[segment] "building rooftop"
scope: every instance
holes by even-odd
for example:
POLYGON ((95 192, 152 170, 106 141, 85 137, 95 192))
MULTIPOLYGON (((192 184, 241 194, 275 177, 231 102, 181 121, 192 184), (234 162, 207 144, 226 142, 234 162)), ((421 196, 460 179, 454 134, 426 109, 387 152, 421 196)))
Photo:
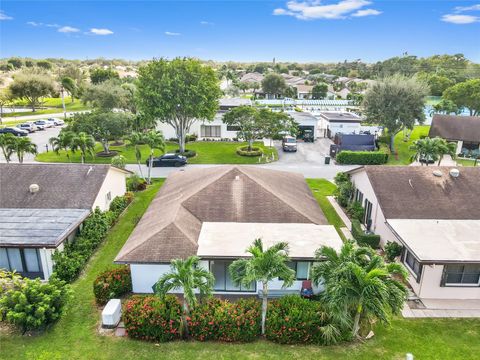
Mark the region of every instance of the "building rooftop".
POLYGON ((480 143, 480 116, 466 116, 446 115, 434 114, 432 120, 432 124, 429 131, 429 137, 440 137, 449 140, 460 140, 469 142, 480 143))
POLYGON ((364 121, 361 117, 354 113, 350 112, 320 112, 320 116, 330 122, 356 122, 358 123, 364 121))

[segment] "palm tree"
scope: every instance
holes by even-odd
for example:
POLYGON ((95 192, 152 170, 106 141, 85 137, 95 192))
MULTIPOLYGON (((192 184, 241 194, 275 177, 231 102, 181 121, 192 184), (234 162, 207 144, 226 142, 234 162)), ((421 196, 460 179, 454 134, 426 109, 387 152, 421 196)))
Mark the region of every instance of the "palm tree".
POLYGON ((2 151, 4 157, 7 163, 9 163, 11 159, 11 156, 13 152, 13 145, 16 141, 17 139, 13 134, 7 133, 3 133, 1 134, 0 135, 0 147, 2 151))
POLYGON ((36 144, 34 144, 30 138, 26 137, 21 137, 17 138, 8 145, 7 145, 9 149, 8 152, 12 153, 16 153, 19 163, 23 163, 24 157, 25 154, 28 153, 33 154, 37 154, 37 148, 36 144))
POLYGON ((58 155, 61 150, 65 150, 68 159, 70 163, 70 157, 68 151, 72 146, 75 135, 73 132, 69 131, 61 131, 58 136, 59 137, 51 137, 49 140, 50 145, 51 145, 54 152, 58 155))
POLYGON ((411 158, 412 161, 419 161, 423 164, 424 163, 428 166, 428 161, 436 161, 438 158, 438 154, 437 145, 433 139, 427 137, 425 138, 416 140, 410 148, 410 149, 415 151, 411 158))
POLYGON ((313 281, 317 284, 324 282, 325 290, 322 296, 327 306, 331 308, 337 314, 348 314, 352 320, 352 337, 358 337, 362 319, 378 319, 382 322, 389 323, 391 314, 398 314, 402 308, 408 292, 403 282, 407 278, 407 273, 404 267, 397 263, 385 264, 383 258, 375 253, 373 249, 367 248, 358 248, 351 243, 346 242, 338 255, 334 249, 327 247, 323 247, 317 251, 316 256, 320 263, 313 266, 312 277, 313 281))
POLYGON ((200 258, 196 256, 191 256, 185 260, 177 259, 171 261, 171 271, 161 276, 153 287, 154 293, 162 297, 172 290, 183 290, 183 310, 182 321, 185 336, 188 336, 188 327, 187 318, 190 314, 190 310, 197 304, 197 299, 195 293, 197 288, 201 296, 208 295, 211 293, 215 281, 213 276, 209 271, 198 266, 200 258))
POLYGON ((261 325, 262 329, 262 335, 265 335, 265 326, 268 303, 268 282, 278 278, 283 279, 283 288, 291 286, 295 278, 295 271, 290 268, 287 264, 289 260, 288 255, 288 243, 284 242, 280 242, 264 250, 262 239, 256 239, 246 251, 251 254, 251 258, 237 260, 232 263, 229 268, 232 279, 237 286, 241 285, 250 286, 253 281, 260 281, 262 284, 262 321, 261 325))
POLYGON ((442 138, 438 137, 437 137, 432 140, 434 140, 438 158, 438 164, 436 165, 440 166, 442 160, 445 155, 450 155, 453 160, 456 156, 456 147, 457 147, 455 142, 449 142, 442 138))
POLYGON ((93 156, 93 154, 95 147, 95 142, 94 137, 84 132, 79 133, 74 135, 72 141, 71 149, 73 153, 78 149, 81 153, 81 162, 83 163, 85 162, 86 154, 93 156))
POLYGON ((159 149, 163 153, 165 149, 165 142, 162 131, 151 130, 145 134, 143 139, 145 143, 149 147, 150 151, 149 157, 148 174, 148 179, 147 181, 149 185, 151 182, 151 169, 153 165, 153 157, 155 149, 159 149))
POLYGON ((143 179, 145 179, 143 173, 141 164, 141 160, 142 154, 141 155, 140 145, 145 143, 144 137, 144 133, 134 131, 125 139, 129 141, 130 145, 133 145, 135 150, 135 155, 140 174, 143 179))

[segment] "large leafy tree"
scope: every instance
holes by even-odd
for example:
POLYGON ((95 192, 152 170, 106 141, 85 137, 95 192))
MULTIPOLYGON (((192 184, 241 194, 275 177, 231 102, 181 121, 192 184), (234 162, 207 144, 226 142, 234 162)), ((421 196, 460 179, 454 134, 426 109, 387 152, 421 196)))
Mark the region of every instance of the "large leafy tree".
POLYGON ((218 108, 218 101, 221 96, 221 92, 218 79, 214 71, 211 67, 204 65, 197 60, 188 58, 177 58, 170 61, 163 59, 155 60, 139 69, 139 74, 137 92, 137 103, 139 111, 149 117, 170 125, 174 128, 179 142, 179 149, 182 154, 185 150, 185 138, 193 122, 199 119, 211 121, 214 117, 218 108))
POLYGON ((149 150, 149 155, 148 174, 147 181, 149 185, 151 182, 151 171, 153 164, 154 150, 157 149, 163 153, 165 149, 165 140, 161 131, 151 130, 145 134, 144 133, 143 139, 144 143, 148 146, 149 150))
POLYGON ((197 298, 195 292, 198 291, 202 296, 211 294, 214 283, 214 276, 206 269, 201 268, 199 265, 200 258, 196 256, 191 256, 185 260, 177 259, 171 261, 171 271, 161 276, 153 287, 154 293, 162 297, 172 290, 181 290, 183 293, 183 312, 182 319, 184 334, 188 336, 188 325, 187 318, 190 314, 190 310, 197 304, 197 298))
POLYGON ((328 86, 327 84, 322 82, 315 85, 312 90, 312 98, 315 99, 322 99, 326 98, 328 90, 328 86))
POLYGON ((232 279, 236 285, 250 286, 253 281, 260 281, 262 284, 262 335, 265 335, 265 328, 268 304, 268 283, 277 278, 283 279, 283 288, 291 286, 295 278, 295 271, 290 268, 287 264, 289 260, 288 253, 288 244, 285 242, 280 242, 274 245, 269 248, 265 249, 261 239, 256 239, 250 247, 246 251, 252 256, 247 259, 240 259, 235 261, 230 265, 229 269, 232 279))
POLYGON ((110 68, 105 69, 101 68, 96 68, 90 72, 90 79, 92 84, 99 84, 108 80, 117 79, 119 79, 119 73, 114 70, 110 68))
POLYGON ((264 93, 273 95, 275 97, 278 95, 283 95, 286 89, 287 89, 287 85, 284 78, 280 75, 275 73, 269 73, 271 74, 266 75, 262 81, 261 86, 262 84, 262 89, 264 93))
POLYGON ((394 153, 394 139, 396 134, 405 128, 412 129, 416 122, 423 123, 425 119, 424 109, 426 96, 428 95, 428 85, 414 78, 407 77, 400 75, 396 75, 377 81, 367 90, 362 103, 363 109, 368 121, 387 127, 390 138, 390 150, 394 153))
POLYGON ((296 136, 298 131, 298 124, 291 116, 284 112, 274 112, 268 109, 262 109, 258 111, 258 117, 261 123, 263 137, 270 139, 270 146, 272 146, 272 140, 280 137, 286 135, 296 136))
POLYGON ((234 108, 224 114, 223 118, 223 122, 228 125, 232 126, 236 126, 240 129, 237 132, 237 136, 242 139, 248 142, 248 151, 251 151, 253 146, 253 142, 257 139, 261 138, 263 134, 263 124, 261 120, 260 122, 259 114, 257 109, 249 106, 241 106, 234 108))
POLYGON ((2 124, 3 120, 3 108, 12 101, 12 95, 9 90, 8 88, 5 88, 0 90, 0 124, 2 124))
POLYGON ((457 115, 461 112, 460 111, 458 107, 453 101, 445 99, 442 99, 441 101, 436 104, 432 106, 432 114, 437 113, 452 114, 452 113, 457 115))
POLYGON ((385 263, 382 257, 376 254, 372 248, 360 248, 351 242, 346 242, 338 254, 332 247, 323 247, 316 251, 316 256, 319 261, 312 267, 312 279, 317 284, 323 283, 325 290, 322 294, 322 299, 329 308, 340 317, 346 314, 350 319, 353 337, 358 337, 362 322, 377 319, 384 323, 388 323, 392 314, 399 314, 407 297, 408 291, 403 283, 406 279, 407 274, 405 268, 397 263, 385 263))
POLYGON ((469 111, 471 116, 476 116, 480 115, 480 79, 473 79, 463 82, 459 83, 449 88, 444 91, 443 98, 447 100, 450 100, 454 103, 460 108, 467 108, 469 111))
POLYGON ((40 104, 40 98, 48 96, 55 92, 55 88, 53 80, 50 76, 46 74, 28 71, 30 72, 22 72, 14 76, 14 81, 9 85, 10 92, 13 98, 25 99, 34 112, 40 104))
POLYGON ((131 99, 132 95, 130 90, 126 88, 116 80, 108 80, 97 84, 93 84, 86 87, 83 92, 82 97, 82 102, 89 104, 95 108, 104 111, 110 111, 114 109, 131 110, 131 99))

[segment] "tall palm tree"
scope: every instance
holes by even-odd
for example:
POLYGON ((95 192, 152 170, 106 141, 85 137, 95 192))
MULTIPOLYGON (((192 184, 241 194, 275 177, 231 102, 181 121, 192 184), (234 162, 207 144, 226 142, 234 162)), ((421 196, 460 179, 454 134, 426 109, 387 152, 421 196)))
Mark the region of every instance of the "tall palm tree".
POLYGON ((144 134, 141 132, 133 131, 127 138, 126 136, 126 140, 128 140, 130 144, 134 146, 135 154, 135 156, 137 163, 140 175, 144 180, 145 178, 143 174, 141 163, 142 153, 141 155, 140 145, 145 143, 144 138, 144 134))
POLYGON ((190 314, 190 310, 197 304, 197 299, 195 294, 195 290, 199 291, 201 295, 210 295, 215 281, 213 276, 209 271, 198 266, 200 258, 196 256, 191 256, 185 260, 177 259, 171 261, 171 271, 161 276, 153 287, 155 294, 164 297, 169 291, 182 289, 183 293, 183 312, 182 319, 184 335, 188 337, 188 327, 187 318, 190 314))
POLYGON ((75 135, 73 132, 69 131, 61 131, 58 136, 59 137, 51 137, 49 140, 50 145, 51 145, 54 152, 58 155, 61 150, 64 150, 69 161, 70 163, 70 156, 68 151, 71 149, 75 135))
POLYGON ((95 142, 94 137, 84 132, 77 133, 73 136, 71 148, 72 152, 74 152, 79 149, 81 153, 81 162, 84 163, 87 153, 93 157, 93 153, 95 148, 95 142))
POLYGON ((2 151, 4 157, 7 163, 9 163, 11 159, 11 156, 13 152, 13 145, 16 141, 17 139, 13 134, 7 133, 3 133, 1 134, 0 135, 0 147, 2 151))
POLYGON ((163 153, 165 149, 165 140, 161 131, 151 130, 145 134, 143 140, 150 150, 149 158, 148 173, 148 177, 147 181, 149 185, 151 182, 151 171, 153 164, 154 149, 159 149, 163 153))
POLYGON ((286 287, 291 286, 295 278, 295 271, 290 268, 287 264, 289 260, 288 253, 288 243, 284 242, 280 242, 264 250, 262 239, 255 239, 252 245, 246 250, 251 256, 250 258, 237 260, 232 263, 229 268, 232 279, 237 286, 241 285, 248 286, 255 281, 260 281, 262 284, 262 335, 265 335, 265 326, 268 303, 268 282, 278 278, 284 279, 282 287, 286 287))
POLYGON ((23 163, 24 157, 24 155, 28 153, 33 154, 37 154, 37 148, 36 144, 34 144, 30 138, 26 137, 18 137, 8 145, 10 154, 11 153, 16 153, 19 163, 23 163))
POLYGON ((397 263, 385 264, 384 260, 371 249, 365 248, 358 248, 350 243, 345 243, 338 255, 334 249, 327 247, 323 247, 317 251, 316 256, 320 262, 313 267, 312 278, 316 284, 323 283, 325 287, 322 297, 326 304, 336 313, 343 314, 347 313, 351 317, 352 337, 358 337, 362 319, 378 319, 382 322, 389 323, 391 314, 399 314, 407 297, 407 289, 403 283, 406 279, 407 273, 404 267, 397 263))
POLYGON ((437 137, 433 139, 435 143, 435 147, 437 151, 438 160, 438 164, 436 165, 440 166, 442 160, 445 155, 450 155, 453 160, 456 156, 456 148, 457 146, 455 142, 449 142, 442 138, 438 137, 437 137))

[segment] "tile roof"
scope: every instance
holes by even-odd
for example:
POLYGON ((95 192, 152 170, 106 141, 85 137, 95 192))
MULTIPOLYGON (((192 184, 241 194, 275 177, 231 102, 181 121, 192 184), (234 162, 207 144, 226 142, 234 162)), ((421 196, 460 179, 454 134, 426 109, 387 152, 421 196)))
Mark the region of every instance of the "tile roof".
POLYGON ((480 142, 480 116, 466 116, 446 115, 434 114, 432 120, 432 124, 429 133, 429 137, 441 137, 450 140, 460 140, 478 143, 480 142))

